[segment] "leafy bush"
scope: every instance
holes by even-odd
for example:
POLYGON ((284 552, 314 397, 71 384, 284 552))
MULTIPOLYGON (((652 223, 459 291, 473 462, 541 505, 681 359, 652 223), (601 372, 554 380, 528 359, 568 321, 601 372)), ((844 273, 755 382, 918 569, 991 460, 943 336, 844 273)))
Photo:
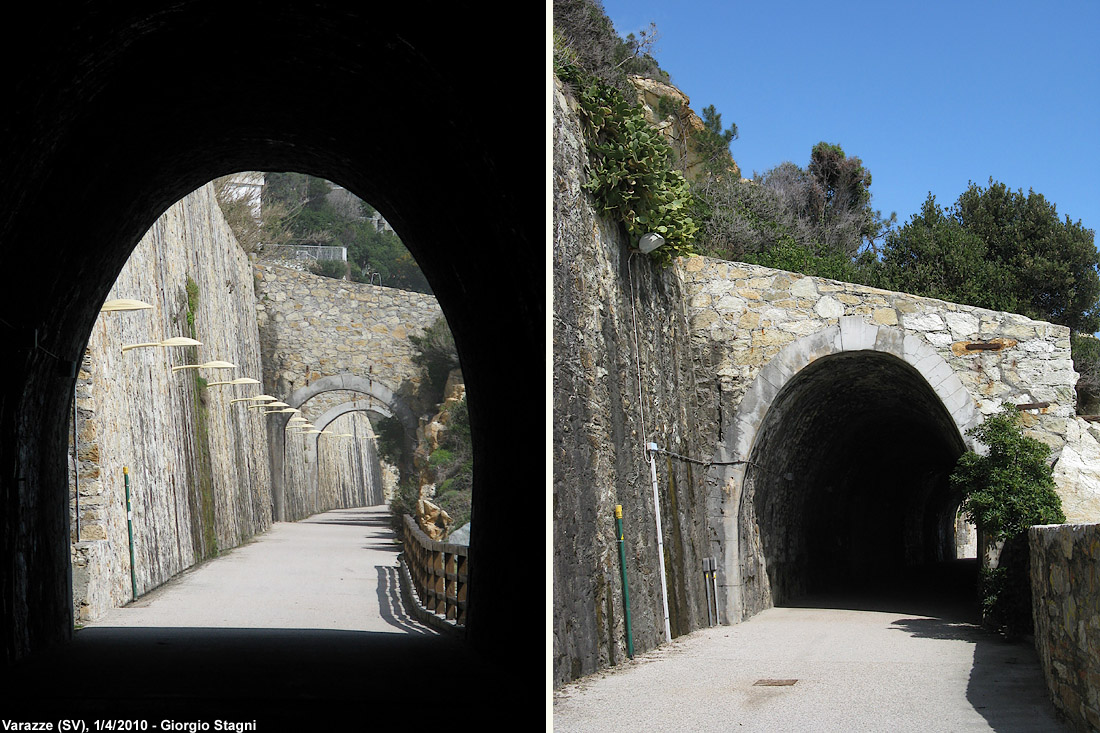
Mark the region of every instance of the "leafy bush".
POLYGON ((404 427, 397 417, 382 417, 374 421, 372 426, 375 433, 376 447, 381 458, 395 466, 403 473, 407 473, 411 464, 404 427))
POLYGON ((399 538, 403 536, 404 526, 403 516, 407 514, 415 518, 417 513, 417 505, 419 498, 419 488, 415 480, 402 480, 399 484, 389 505, 391 516, 391 526, 399 538))
POLYGON ((453 460, 453 452, 443 448, 437 448, 429 457, 429 465, 435 467, 437 466, 450 464, 453 460))
POLYGON ((585 188, 592 193, 603 211, 624 224, 628 233, 635 242, 644 234, 651 232, 664 236, 665 245, 650 254, 655 260, 666 263, 676 256, 693 253, 692 243, 698 227, 690 215, 693 204, 690 186, 679 171, 674 169, 671 149, 658 132, 650 127, 640 107, 628 102, 616 88, 593 80, 580 93, 578 99, 589 155, 585 188))
POLYGON ((1027 632, 1032 626, 1026 533, 1031 525, 1061 523, 1066 521, 1047 459, 1051 448, 1038 440, 1024 435, 1020 423, 1020 414, 1013 404, 1005 404, 999 412, 988 417, 969 433, 989 448, 985 457, 969 450, 960 457, 950 478, 951 487, 963 495, 962 509, 988 543, 1004 542, 998 567, 982 573, 980 590, 983 602, 983 618, 986 624, 1011 636, 1027 632))

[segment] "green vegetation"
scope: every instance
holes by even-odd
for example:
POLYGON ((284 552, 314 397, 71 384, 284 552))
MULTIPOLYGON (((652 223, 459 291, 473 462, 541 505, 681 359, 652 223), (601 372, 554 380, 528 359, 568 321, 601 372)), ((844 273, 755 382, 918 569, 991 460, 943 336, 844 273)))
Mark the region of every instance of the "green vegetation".
POLYGON ((619 37, 599 2, 592 0, 555 0, 553 6, 553 24, 555 68, 560 63, 576 69, 584 69, 590 79, 613 87, 626 96, 634 95, 634 91, 627 78, 630 74, 669 83, 670 79, 649 53, 657 38, 657 31, 653 24, 637 37, 630 33, 625 40, 619 37))
MULTIPOLYGON (((197 370, 190 370, 194 381, 193 400, 195 439, 195 463, 197 471, 190 484, 189 500, 192 518, 191 529, 197 559, 201 560, 218 554, 218 546, 215 528, 213 468, 209 443, 209 419, 207 380, 200 376, 197 370)), ((186 307, 186 318, 191 338, 196 338, 196 316, 200 294, 197 282, 188 274, 185 285, 186 307)), ((198 355, 197 347, 187 347, 187 363, 196 364, 198 355)))
MULTIPOLYGON (((676 256, 694 253, 693 244, 698 227, 692 215, 695 205, 690 186, 677 166, 674 153, 662 136, 649 125, 627 76, 633 74, 669 82, 669 77, 646 52, 657 36, 654 27, 637 38, 632 35, 620 40, 599 4, 590 0, 557 0, 554 5, 554 63, 556 76, 574 88, 580 109, 589 161, 585 186, 594 196, 603 211, 623 224, 633 243, 646 233, 654 232, 665 238, 665 245, 650 254, 655 261, 666 263, 676 256)), ((717 176, 728 170, 729 144, 737 135, 736 124, 724 130, 719 112, 712 106, 707 107, 703 132, 691 140, 691 145, 706 161, 704 168, 717 176)), ((673 113, 675 106, 664 99, 658 102, 659 113, 673 113)))
POLYGON ((1100 277, 1097 273, 1098 260, 1093 231, 1058 215, 1055 206, 1036 192, 1010 191, 1004 184, 990 180, 986 188, 971 183, 949 210, 940 210, 930 195, 921 212, 888 239, 881 259, 888 283, 898 289, 1001 310, 1007 310, 1070 327, 1075 331, 1091 333, 1100 328, 1100 277))
POLYGON ((371 219, 377 213, 370 205, 347 192, 337 191, 329 181, 302 173, 270 172, 265 174, 260 221, 255 219, 247 201, 234 198, 230 175, 217 179, 215 185, 219 205, 237 240, 245 251, 267 255, 278 245, 319 245, 347 247, 348 262, 320 261, 313 269, 315 274, 368 283, 373 279, 388 287, 430 293, 430 286, 415 260, 395 233, 387 229, 380 229, 371 219))
POLYGON ((699 249, 709 256, 742 261, 824 277, 862 282, 874 277, 874 253, 897 216, 884 217, 871 206, 871 174, 858 157, 846 155, 841 146, 822 142, 813 147, 806 169, 788 161, 750 180, 705 178, 693 183, 701 231, 699 249))
MULTIPOLYGON (((673 257, 692 252, 691 246, 697 227, 690 215, 691 193, 687 182, 679 171, 673 169, 671 148, 647 122, 640 107, 628 101, 617 88, 596 80, 589 80, 578 97, 589 156, 585 188, 593 194, 603 211, 624 224, 634 243, 645 233, 654 232, 664 237, 667 244, 651 254, 658 261, 668 262, 673 257)), ((566 78, 580 80, 584 77, 578 70, 566 71, 566 78)))
POLYGON ((985 456, 969 451, 961 455, 950 478, 951 487, 963 496, 961 507, 967 517, 978 529, 985 543, 1004 542, 997 567, 983 570, 980 582, 984 623, 1011 636, 1029 632, 1032 622, 1027 540, 1026 533, 1030 525, 1060 523, 1066 521, 1052 476, 1052 467, 1047 463, 1050 447, 1038 440, 1024 435, 1020 425, 1021 415, 1013 405, 1004 405, 999 413, 990 416, 969 432, 989 449, 985 456))
POLYGON ((439 447, 429 458, 429 468, 432 472, 436 490, 434 502, 447 512, 454 522, 452 529, 457 529, 470 520, 472 499, 473 455, 467 404, 464 399, 447 406, 447 428, 441 435, 439 447))
POLYGON ((288 212, 281 225, 287 233, 286 244, 346 246, 348 258, 347 269, 339 262, 340 269, 322 270, 319 274, 342 277, 346 274, 355 282, 370 282, 373 277, 379 278, 384 286, 426 293, 432 292, 426 278, 397 235, 391 231, 378 228, 371 218, 376 212, 369 204, 349 194, 341 194, 326 180, 299 173, 266 173, 263 197, 263 207, 273 206, 288 212))

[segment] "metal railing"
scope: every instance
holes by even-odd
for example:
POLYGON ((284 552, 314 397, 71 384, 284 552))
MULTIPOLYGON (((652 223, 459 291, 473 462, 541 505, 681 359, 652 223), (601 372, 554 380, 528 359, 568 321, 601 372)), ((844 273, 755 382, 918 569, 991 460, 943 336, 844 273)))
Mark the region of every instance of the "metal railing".
POLYGON ((402 579, 408 582, 413 592, 407 600, 411 602, 413 614, 436 628, 451 630, 464 630, 466 622, 466 602, 468 571, 468 546, 431 540, 417 525, 416 521, 409 515, 405 515, 403 537, 404 549, 401 555, 402 579))
POLYGON ((266 248, 272 256, 295 260, 311 261, 315 262, 325 260, 347 261, 347 248, 341 246, 319 245, 267 245, 266 248))

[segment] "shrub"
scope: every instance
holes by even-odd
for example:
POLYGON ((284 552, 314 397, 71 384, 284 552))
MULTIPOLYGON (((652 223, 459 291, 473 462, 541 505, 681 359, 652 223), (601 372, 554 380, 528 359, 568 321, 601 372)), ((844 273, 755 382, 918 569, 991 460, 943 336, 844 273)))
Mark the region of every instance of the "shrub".
POLYGON ((951 486, 963 495, 962 508, 971 522, 975 524, 987 543, 1004 542, 997 567, 983 570, 980 579, 984 624, 1011 637, 1032 629, 1031 605, 1026 532, 1031 525, 1065 522, 1048 459, 1050 447, 1038 440, 1024 435, 1020 423, 1020 414, 1013 404, 1005 404, 999 413, 990 416, 969 433, 989 448, 985 457, 969 450, 960 457, 950 478, 951 486))

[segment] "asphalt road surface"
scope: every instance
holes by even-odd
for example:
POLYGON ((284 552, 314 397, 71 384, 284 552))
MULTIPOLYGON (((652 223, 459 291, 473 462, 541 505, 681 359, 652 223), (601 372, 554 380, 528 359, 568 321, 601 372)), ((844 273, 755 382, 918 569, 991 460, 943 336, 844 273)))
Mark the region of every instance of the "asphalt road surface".
POLYGON ((930 733, 945 731, 1058 732, 1070 730, 1055 715, 1031 639, 1011 643, 975 625, 973 615, 950 607, 922 608, 904 603, 879 602, 861 603, 845 599, 827 599, 801 607, 771 608, 738 625, 710 627, 682 637, 623 664, 563 686, 553 693, 553 725, 556 733, 602 732, 608 730, 842 732, 868 731, 930 733))

